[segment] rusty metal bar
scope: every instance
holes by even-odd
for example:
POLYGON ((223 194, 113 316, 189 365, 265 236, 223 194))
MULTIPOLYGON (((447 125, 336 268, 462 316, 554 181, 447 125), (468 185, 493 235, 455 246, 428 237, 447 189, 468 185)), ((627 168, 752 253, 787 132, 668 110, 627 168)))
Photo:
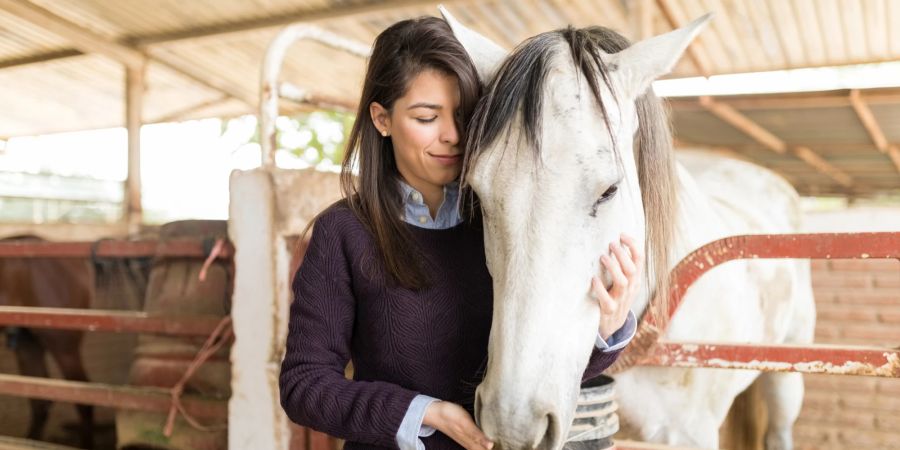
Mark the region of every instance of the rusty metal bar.
MULTIPOLYGON (((121 386, 15 375, 0 374, 0 394, 22 397, 68 402, 123 409, 162 412, 168 412, 171 405, 171 393, 168 389, 152 387, 121 386)), ((190 415, 199 418, 227 420, 227 399, 219 399, 183 394, 180 401, 190 415)))
POLYGON ((638 327, 634 344, 628 347, 615 368, 618 372, 636 364, 668 365, 678 367, 714 367, 818 373, 847 374, 893 377, 900 377, 897 349, 829 345, 793 346, 707 343, 701 344, 687 344, 658 341, 665 333, 668 322, 675 313, 689 287, 704 273, 725 262, 739 259, 780 258, 845 259, 900 258, 900 232, 869 232, 865 233, 832 233, 734 236, 715 241, 701 247, 689 254, 673 269, 669 290, 669 315, 663 324, 649 314, 644 314, 638 327))
POLYGON ((94 310, 59 308, 0 306, 0 326, 13 326, 91 331, 144 333, 177 336, 209 336, 223 318, 212 316, 184 316, 170 317, 150 315, 144 312, 112 310, 94 310))
MULTIPOLYGON (((29 258, 88 258, 92 256, 117 258, 132 257, 170 257, 203 258, 207 256, 208 252, 203 241, 195 240, 172 241, 162 242, 156 240, 132 241, 103 240, 95 242, 38 242, 34 241, 20 242, 0 242, 0 257, 29 258)), ((233 245, 227 242, 225 247, 218 257, 225 259, 232 257, 234 250, 233 245)))
POLYGON ((813 346, 700 343, 691 343, 660 341, 653 348, 647 358, 641 361, 641 365, 655 365, 668 367, 742 369, 781 372, 820 373, 885 377, 900 377, 900 349, 854 346, 817 345, 813 346))
MULTIPOLYGON (((365 44, 305 23, 299 23, 287 27, 278 34, 269 45, 265 55, 261 72, 260 83, 259 121, 262 158, 262 167, 268 169, 275 168, 276 134, 275 120, 278 116, 279 95, 281 94, 278 78, 288 47, 301 40, 311 40, 363 58, 369 57, 370 47, 365 44)), ((314 104, 323 99, 326 104, 341 103, 343 107, 354 105, 344 105, 340 100, 318 97, 309 91, 292 86, 287 90, 291 91, 291 98, 297 101, 314 104)))
MULTIPOLYGON (((688 289, 699 277, 713 268, 726 262, 738 259, 781 258, 844 259, 900 258, 900 232, 871 232, 867 233, 829 233, 766 235, 747 235, 727 237, 702 246, 685 257, 672 271, 672 281, 669 292, 669 320, 673 316, 688 289)), ((654 324, 649 314, 644 317, 654 324)))

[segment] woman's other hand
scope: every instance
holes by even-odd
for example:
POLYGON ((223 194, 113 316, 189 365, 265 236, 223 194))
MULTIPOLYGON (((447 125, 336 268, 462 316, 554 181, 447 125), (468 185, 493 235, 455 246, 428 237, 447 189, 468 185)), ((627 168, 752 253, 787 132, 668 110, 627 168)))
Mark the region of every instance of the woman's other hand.
POLYGON ((477 426, 469 413, 463 408, 455 403, 443 401, 435 401, 428 406, 423 423, 440 431, 468 450, 490 450, 493 446, 493 442, 489 440, 477 426))

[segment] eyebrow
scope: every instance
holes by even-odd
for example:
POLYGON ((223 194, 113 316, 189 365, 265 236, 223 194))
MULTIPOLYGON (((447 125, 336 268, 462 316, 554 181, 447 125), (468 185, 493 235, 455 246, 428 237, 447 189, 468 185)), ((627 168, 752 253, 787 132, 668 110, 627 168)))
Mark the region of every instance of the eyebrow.
POLYGON ((435 104, 422 102, 420 102, 412 105, 407 108, 407 110, 411 110, 417 108, 425 108, 438 110, 443 108, 442 105, 435 104))

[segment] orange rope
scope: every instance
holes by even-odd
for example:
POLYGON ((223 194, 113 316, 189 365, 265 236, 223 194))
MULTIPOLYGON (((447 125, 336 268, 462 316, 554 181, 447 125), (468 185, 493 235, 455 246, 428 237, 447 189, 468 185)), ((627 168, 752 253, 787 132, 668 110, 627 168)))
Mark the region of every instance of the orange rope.
POLYGON ((201 282, 205 281, 208 269, 224 249, 225 239, 219 238, 216 242, 213 248, 208 256, 205 261, 201 269, 198 277, 201 282))
POLYGON ((231 316, 226 316, 220 322, 208 338, 180 380, 170 391, 172 400, 168 416, 164 430, 164 434, 167 438, 171 436, 173 429, 176 411, 180 413, 190 425, 200 430, 209 431, 219 428, 214 426, 206 426, 201 424, 187 413, 181 402, 181 397, 185 385, 190 378, 194 373, 207 359, 213 355, 227 342, 233 337, 233 330, 231 326, 231 316))

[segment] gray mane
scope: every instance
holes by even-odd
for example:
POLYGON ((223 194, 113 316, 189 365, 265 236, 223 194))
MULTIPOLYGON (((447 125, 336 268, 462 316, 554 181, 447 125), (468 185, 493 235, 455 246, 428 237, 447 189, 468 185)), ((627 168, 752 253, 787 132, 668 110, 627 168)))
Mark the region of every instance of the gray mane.
POLYGON ((577 72, 586 80, 599 106, 608 130, 610 126, 605 107, 600 94, 600 79, 610 88, 609 73, 617 68, 607 65, 601 58, 601 34, 604 30, 598 27, 577 29, 570 27, 536 35, 519 45, 500 67, 477 105, 469 126, 468 144, 470 148, 469 154, 474 158, 483 149, 490 145, 513 124, 517 111, 521 106, 522 116, 522 125, 527 145, 537 154, 541 147, 540 137, 541 133, 544 84, 554 61, 554 57, 558 57, 562 45, 568 46, 577 72))

